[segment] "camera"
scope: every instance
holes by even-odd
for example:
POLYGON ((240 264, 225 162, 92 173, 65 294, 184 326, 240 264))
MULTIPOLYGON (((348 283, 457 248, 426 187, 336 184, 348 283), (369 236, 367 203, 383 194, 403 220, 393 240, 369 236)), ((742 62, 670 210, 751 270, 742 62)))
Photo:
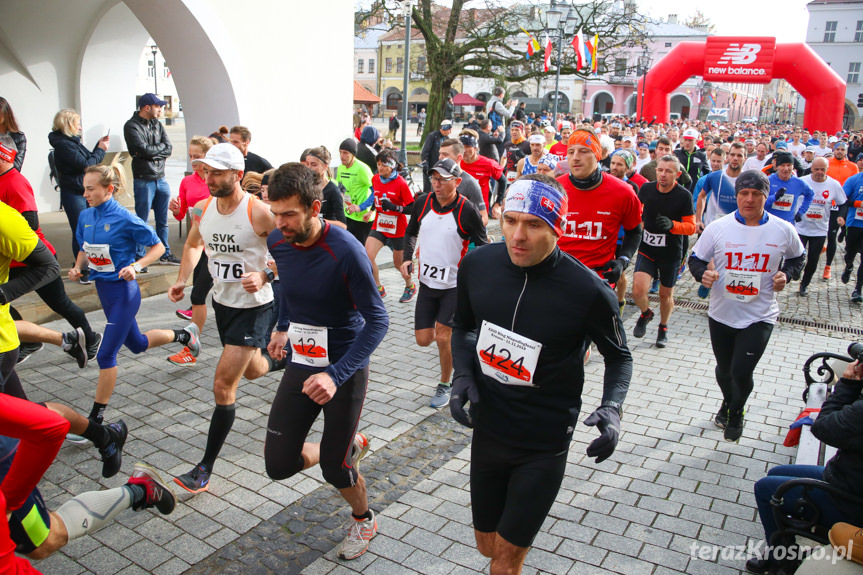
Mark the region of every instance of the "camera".
POLYGON ((863 364, 863 343, 857 342, 849 345, 848 350, 848 355, 863 364))

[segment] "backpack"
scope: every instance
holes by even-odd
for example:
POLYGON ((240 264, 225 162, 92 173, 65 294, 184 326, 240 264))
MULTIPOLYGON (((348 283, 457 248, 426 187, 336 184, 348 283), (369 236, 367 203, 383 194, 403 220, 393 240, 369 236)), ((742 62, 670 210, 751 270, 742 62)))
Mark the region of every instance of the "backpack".
POLYGON ((492 131, 496 130, 499 127, 503 125, 503 119, 499 113, 497 113, 493 108, 488 114, 488 118, 492 124, 492 131))
POLYGON ((53 148, 48 154, 49 174, 50 180, 56 192, 60 192, 59 179, 59 174, 56 167, 53 148))

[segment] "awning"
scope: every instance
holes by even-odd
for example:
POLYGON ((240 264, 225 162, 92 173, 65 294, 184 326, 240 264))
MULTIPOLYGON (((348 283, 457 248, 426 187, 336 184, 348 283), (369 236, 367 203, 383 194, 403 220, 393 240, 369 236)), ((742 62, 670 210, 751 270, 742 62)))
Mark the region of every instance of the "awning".
POLYGON ((485 106, 486 103, 469 95, 465 93, 458 93, 453 98, 453 104, 457 106, 485 106))
POLYGON ((427 104, 429 100, 429 94, 415 94, 409 97, 409 103, 423 103, 427 104))
POLYGON ((373 104, 380 103, 382 100, 366 89, 356 81, 354 81, 354 91, 353 104, 373 104))

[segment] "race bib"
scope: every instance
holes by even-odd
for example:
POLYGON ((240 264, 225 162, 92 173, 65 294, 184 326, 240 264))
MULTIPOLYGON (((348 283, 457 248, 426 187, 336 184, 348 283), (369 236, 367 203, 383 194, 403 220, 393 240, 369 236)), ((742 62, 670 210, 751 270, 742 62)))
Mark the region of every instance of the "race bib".
POLYGON ((451 272, 450 266, 442 266, 420 261, 419 266, 419 276, 421 281, 430 287, 436 287, 436 284, 443 288, 447 287, 447 283, 451 272))
POLYGON ((810 205, 805 215, 807 219, 814 220, 824 220, 824 207, 820 205, 810 205))
POLYGON ((212 259, 209 262, 210 273, 213 278, 223 282, 238 282, 242 280, 242 275, 245 273, 244 262, 232 260, 228 261, 212 259))
POLYGON ((655 234, 644 230, 643 233, 643 240, 645 244, 655 247, 666 247, 666 234, 664 233, 655 234))
POLYGON ((513 171, 509 171, 508 173, 507 171, 507 182, 511 184, 511 183, 515 182, 518 176, 517 172, 513 171))
POLYGON ((376 231, 384 233, 388 233, 395 234, 397 230, 398 215, 389 215, 378 212, 376 227, 376 231))
POLYGON ((773 208, 779 211, 790 211, 794 203, 794 199, 795 199, 793 195, 785 194, 779 199, 774 202, 773 208))
POLYGON ((330 365, 328 351, 328 335, 326 327, 314 326, 303 324, 291 323, 288 332, 292 354, 292 362, 301 365, 315 367, 326 367, 330 365))
POLYGON ((725 269, 725 297, 737 301, 744 303, 748 303, 752 301, 759 295, 760 283, 761 279, 760 272, 755 271, 731 270, 725 269))
POLYGON ((82 248, 87 258, 89 269, 100 272, 111 272, 116 271, 115 266, 111 258, 109 244, 90 244, 85 242, 82 248))
POLYGON ((476 351, 479 358, 482 373, 507 385, 534 387, 533 380, 542 344, 484 320, 482 324, 476 347, 476 351))
POLYGON ((863 208, 856 208, 855 219, 859 220, 863 220, 863 208))

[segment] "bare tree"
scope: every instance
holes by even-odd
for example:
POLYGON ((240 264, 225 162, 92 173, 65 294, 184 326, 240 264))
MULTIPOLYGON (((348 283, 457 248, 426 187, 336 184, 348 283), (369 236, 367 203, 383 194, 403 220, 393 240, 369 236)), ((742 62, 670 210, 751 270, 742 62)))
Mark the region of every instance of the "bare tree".
MULTIPOLYGON (((420 0, 412 12, 412 37, 420 36, 424 41, 426 60, 425 73, 431 84, 423 139, 440 124, 453 81, 460 76, 496 79, 501 84, 522 82, 556 72, 558 30, 548 32, 555 45, 551 69, 543 73, 543 46, 529 61, 525 57, 525 29, 541 42, 545 40, 545 4, 528 3, 506 6, 499 0, 452 0, 452 8, 441 7, 430 0, 420 0)), ((574 31, 581 29, 586 38, 599 35, 600 73, 603 59, 613 61, 616 55, 646 43, 646 18, 637 14, 634 2, 630 0, 610 2, 598 0, 575 5, 557 4, 560 8, 569 10, 568 29, 574 31)), ((576 56, 570 44, 573 34, 566 34, 561 52, 561 74, 588 77, 591 71, 576 68, 576 56)), ((371 8, 389 14, 395 30, 400 30, 404 39, 404 19, 395 16, 395 5, 381 2, 371 8)))
POLYGON ((684 22, 684 26, 698 30, 702 30, 710 34, 714 34, 716 30, 716 26, 700 9, 696 9, 694 14, 684 22))

